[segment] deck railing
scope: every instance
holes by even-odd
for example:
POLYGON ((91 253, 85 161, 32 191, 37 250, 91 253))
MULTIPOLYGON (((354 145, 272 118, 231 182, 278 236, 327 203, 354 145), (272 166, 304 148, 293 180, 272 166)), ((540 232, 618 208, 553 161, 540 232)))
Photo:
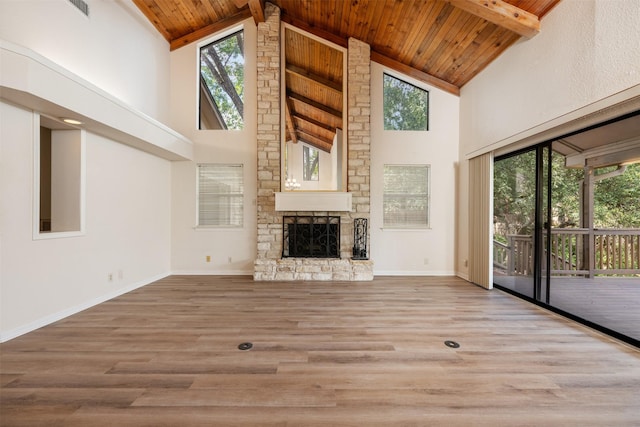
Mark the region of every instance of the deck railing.
MULTIPOLYGON (((550 270, 551 275, 569 275, 590 277, 594 275, 640 275, 640 229, 596 229, 592 231, 581 228, 551 229, 551 243, 550 270), (594 254, 590 258, 589 253, 594 254)), ((507 235, 507 243, 494 241, 493 259, 494 267, 504 271, 508 275, 531 275, 533 271, 533 240, 531 235, 507 235)), ((546 249, 546 236, 542 246, 546 249)), ((543 256, 544 263, 548 257, 543 256)), ((542 268, 546 270, 546 264, 542 268)))
POLYGON ((607 229, 605 230, 595 230, 595 252, 596 256, 594 274, 640 274, 640 229, 607 229))

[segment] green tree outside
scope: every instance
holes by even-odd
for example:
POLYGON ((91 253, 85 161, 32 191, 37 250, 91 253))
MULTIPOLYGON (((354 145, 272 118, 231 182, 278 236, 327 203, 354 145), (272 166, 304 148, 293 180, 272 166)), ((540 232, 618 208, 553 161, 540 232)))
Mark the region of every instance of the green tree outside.
POLYGON ((224 123, 220 123, 224 129, 243 130, 244 68, 244 33, 240 31, 206 46, 201 49, 201 74, 206 83, 224 123))
POLYGON ((425 90, 391 76, 384 74, 383 81, 383 90, 384 130, 428 130, 428 92, 425 90))
MULTIPOLYGON (((496 162, 494 166, 494 218, 496 233, 496 239, 506 244, 506 234, 532 235, 534 227, 535 185, 535 151, 531 151, 496 162)), ((597 182, 594 191, 594 228, 640 228, 640 164, 633 164, 628 166, 624 174, 597 182)), ((552 198, 551 215, 553 228, 581 227, 580 213, 581 207, 581 184, 584 174, 582 169, 568 168, 564 167, 564 155, 552 153, 552 198)), ((606 173, 617 168, 613 166, 596 170, 596 176, 606 173)))

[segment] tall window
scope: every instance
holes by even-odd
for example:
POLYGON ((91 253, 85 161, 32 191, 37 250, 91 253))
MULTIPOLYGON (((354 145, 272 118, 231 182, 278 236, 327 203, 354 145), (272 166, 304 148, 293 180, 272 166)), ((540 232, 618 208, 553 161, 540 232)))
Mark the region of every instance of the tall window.
POLYGON ((429 228, 429 183, 430 165, 384 165, 383 213, 383 226, 390 228, 429 228))
POLYGON ((244 201, 243 174, 243 164, 199 164, 198 169, 198 226, 205 227, 242 227, 243 223, 244 201))
POLYGON ((306 181, 318 181, 319 177, 319 151, 311 147, 305 145, 303 148, 303 179, 306 181))
POLYGON ((383 96, 384 130, 407 130, 424 131, 428 130, 428 115, 429 93, 425 90, 384 73, 383 80, 383 96))
POLYGON ((200 48, 200 76, 199 129, 226 129, 239 130, 243 129, 244 61, 244 35, 242 30, 200 48))

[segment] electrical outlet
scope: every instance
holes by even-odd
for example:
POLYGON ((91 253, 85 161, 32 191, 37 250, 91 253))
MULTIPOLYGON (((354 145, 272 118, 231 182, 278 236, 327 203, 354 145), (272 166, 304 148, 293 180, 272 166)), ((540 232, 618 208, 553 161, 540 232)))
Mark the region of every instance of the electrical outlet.
POLYGON ((206 262, 211 262, 211 257, 212 256, 208 255, 206 257, 206 262))
POLYGON ((232 258, 230 255, 228 258, 228 263, 232 263, 232 258))
POLYGON ((428 265, 429 261, 429 260, 428 258, 424 258, 424 265, 428 265))
POLYGON ((467 267, 468 267, 468 260, 464 260, 464 266, 467 267))
POLYGON ((109 273, 107 278, 108 282, 112 282, 113 280, 113 273, 109 273))

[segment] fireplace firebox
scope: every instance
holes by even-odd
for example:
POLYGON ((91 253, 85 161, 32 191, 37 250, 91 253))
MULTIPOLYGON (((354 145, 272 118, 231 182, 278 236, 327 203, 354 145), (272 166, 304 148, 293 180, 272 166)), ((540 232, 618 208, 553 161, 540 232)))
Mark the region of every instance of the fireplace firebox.
POLYGON ((340 258, 340 217, 336 216, 283 216, 283 258, 290 257, 313 258, 340 258))

